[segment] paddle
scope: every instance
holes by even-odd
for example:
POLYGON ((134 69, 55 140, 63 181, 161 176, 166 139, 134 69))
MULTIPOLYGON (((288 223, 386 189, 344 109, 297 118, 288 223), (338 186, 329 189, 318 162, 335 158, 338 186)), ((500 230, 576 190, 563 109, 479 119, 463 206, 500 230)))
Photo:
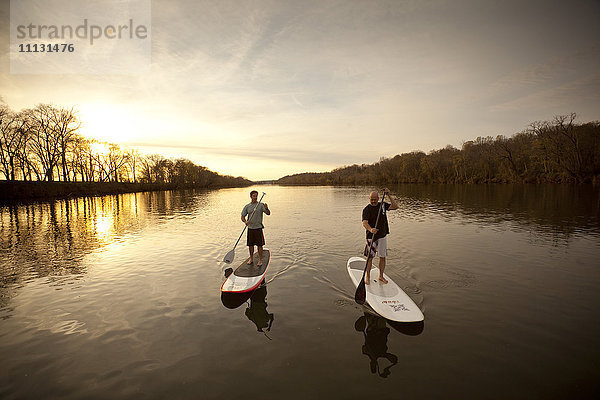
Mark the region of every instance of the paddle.
MULTIPOLYGON (((223 260, 224 263, 230 264, 233 260, 235 256, 235 249, 241 238, 247 227, 247 225, 245 225, 232 250, 228 252, 225 256, 223 260)), ((266 193, 264 192, 263 192, 261 197, 248 220, 249 221, 251 220, 258 207, 259 204, 261 203, 262 199, 266 193)), ((225 271, 225 276, 228 277, 231 273, 233 271, 228 271, 232 268, 227 268, 225 271)))
MULTIPOLYGON (((375 234, 372 234, 371 242, 369 245, 369 241, 367 238, 368 248, 368 253, 366 262, 365 267, 362 278, 356 290, 355 295, 355 301, 361 305, 365 303, 366 299, 366 292, 365 277, 367 269, 369 265, 369 260, 372 258, 371 253, 371 249, 373 245, 375 234)), ((381 207, 383 207, 383 203, 385 196, 385 190, 384 192, 381 201, 376 220, 375 224, 375 228, 377 228, 379 217, 381 213, 381 207)))

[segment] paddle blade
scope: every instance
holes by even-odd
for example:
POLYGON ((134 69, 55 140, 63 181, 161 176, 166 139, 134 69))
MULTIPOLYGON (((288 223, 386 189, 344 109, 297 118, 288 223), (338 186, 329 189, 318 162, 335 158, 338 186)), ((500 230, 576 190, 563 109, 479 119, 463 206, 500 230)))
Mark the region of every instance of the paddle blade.
POLYGON ((365 303, 366 299, 366 288, 364 278, 363 278, 359 284, 356 290, 355 295, 355 300, 358 304, 362 305, 365 303))
POLYGON ((223 262, 230 264, 233 260, 235 256, 235 252, 233 248, 232 250, 228 252, 225 256, 223 260, 223 262))
POLYGON ((231 268, 226 268, 224 272, 224 276, 227 278, 233 273, 233 269, 231 268))

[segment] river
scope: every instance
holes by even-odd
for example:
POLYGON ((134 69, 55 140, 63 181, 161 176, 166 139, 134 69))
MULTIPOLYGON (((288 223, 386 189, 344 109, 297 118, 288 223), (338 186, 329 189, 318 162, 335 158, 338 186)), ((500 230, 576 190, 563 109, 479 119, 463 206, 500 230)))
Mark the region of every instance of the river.
MULTIPOLYGON (((391 187, 400 209, 388 212, 390 228, 387 274, 413 299, 426 316, 423 324, 392 324, 353 302, 354 288, 345 268, 348 257, 360 255, 365 242, 361 218, 371 187, 286 187, 261 185, 272 214, 264 218, 267 247, 273 251, 264 289, 238 302, 220 296, 224 265, 220 260, 233 246, 243 227, 238 213, 249 200, 249 188, 141 193, 0 206, 0 355, 0 397, 4 399, 37 398, 91 399, 160 398, 206 399, 415 398, 505 399, 510 398, 593 398, 600 393, 600 323, 600 196, 592 186, 539 186, 411 185, 391 187)), ((243 238, 236 250, 235 264, 241 262, 247 253, 243 238)))

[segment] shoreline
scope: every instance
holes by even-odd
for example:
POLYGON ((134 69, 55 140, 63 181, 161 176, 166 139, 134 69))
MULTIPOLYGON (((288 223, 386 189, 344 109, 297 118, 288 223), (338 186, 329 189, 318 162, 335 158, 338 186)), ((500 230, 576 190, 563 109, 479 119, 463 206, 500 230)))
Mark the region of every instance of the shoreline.
POLYGON ((194 189, 209 189, 231 187, 243 187, 247 185, 216 185, 204 186, 188 184, 140 183, 118 182, 51 182, 29 181, 0 181, 0 202, 29 201, 69 198, 77 197, 96 196, 141 192, 194 189))
MULTIPOLYGON (((119 182, 64 182, 20 181, 0 181, 0 203, 7 203, 23 201, 38 201, 79 197, 88 197, 142 192, 165 191, 174 190, 215 189, 252 186, 255 182, 244 185, 214 185, 204 186, 188 184, 141 183, 119 182)), ((392 186, 401 185, 428 185, 453 186, 509 186, 513 185, 522 186, 589 186, 596 187, 596 183, 540 183, 536 182, 522 183, 501 183, 497 182, 475 183, 388 183, 378 185, 388 185, 392 186)), ((328 186, 339 187, 370 186, 363 184, 339 183, 321 183, 309 182, 303 183, 281 182, 274 181, 270 184, 292 187, 297 186, 328 186)))

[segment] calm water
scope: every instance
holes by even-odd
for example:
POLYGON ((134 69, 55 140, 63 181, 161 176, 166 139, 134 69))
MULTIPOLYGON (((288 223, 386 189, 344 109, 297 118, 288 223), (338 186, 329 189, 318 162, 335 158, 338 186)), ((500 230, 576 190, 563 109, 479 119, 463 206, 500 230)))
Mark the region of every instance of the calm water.
MULTIPOLYGON (((410 186, 391 188, 399 199, 400 209, 389 213, 391 230, 387 273, 412 297, 425 313, 424 325, 393 324, 373 316, 353 301, 354 288, 344 267, 349 256, 359 255, 364 243, 360 212, 367 203, 370 188, 297 187, 261 186, 273 215, 265 217, 267 247, 274 253, 265 288, 250 298, 220 298, 224 266, 219 262, 232 247, 242 228, 238 213, 248 200, 248 189, 131 194, 1 207, 0 244, 0 398, 240 398, 293 399, 316 398, 490 398, 593 398, 600 394, 600 197, 592 187, 508 186, 410 186)), ((236 250, 236 263, 247 254, 243 243, 236 250)))

